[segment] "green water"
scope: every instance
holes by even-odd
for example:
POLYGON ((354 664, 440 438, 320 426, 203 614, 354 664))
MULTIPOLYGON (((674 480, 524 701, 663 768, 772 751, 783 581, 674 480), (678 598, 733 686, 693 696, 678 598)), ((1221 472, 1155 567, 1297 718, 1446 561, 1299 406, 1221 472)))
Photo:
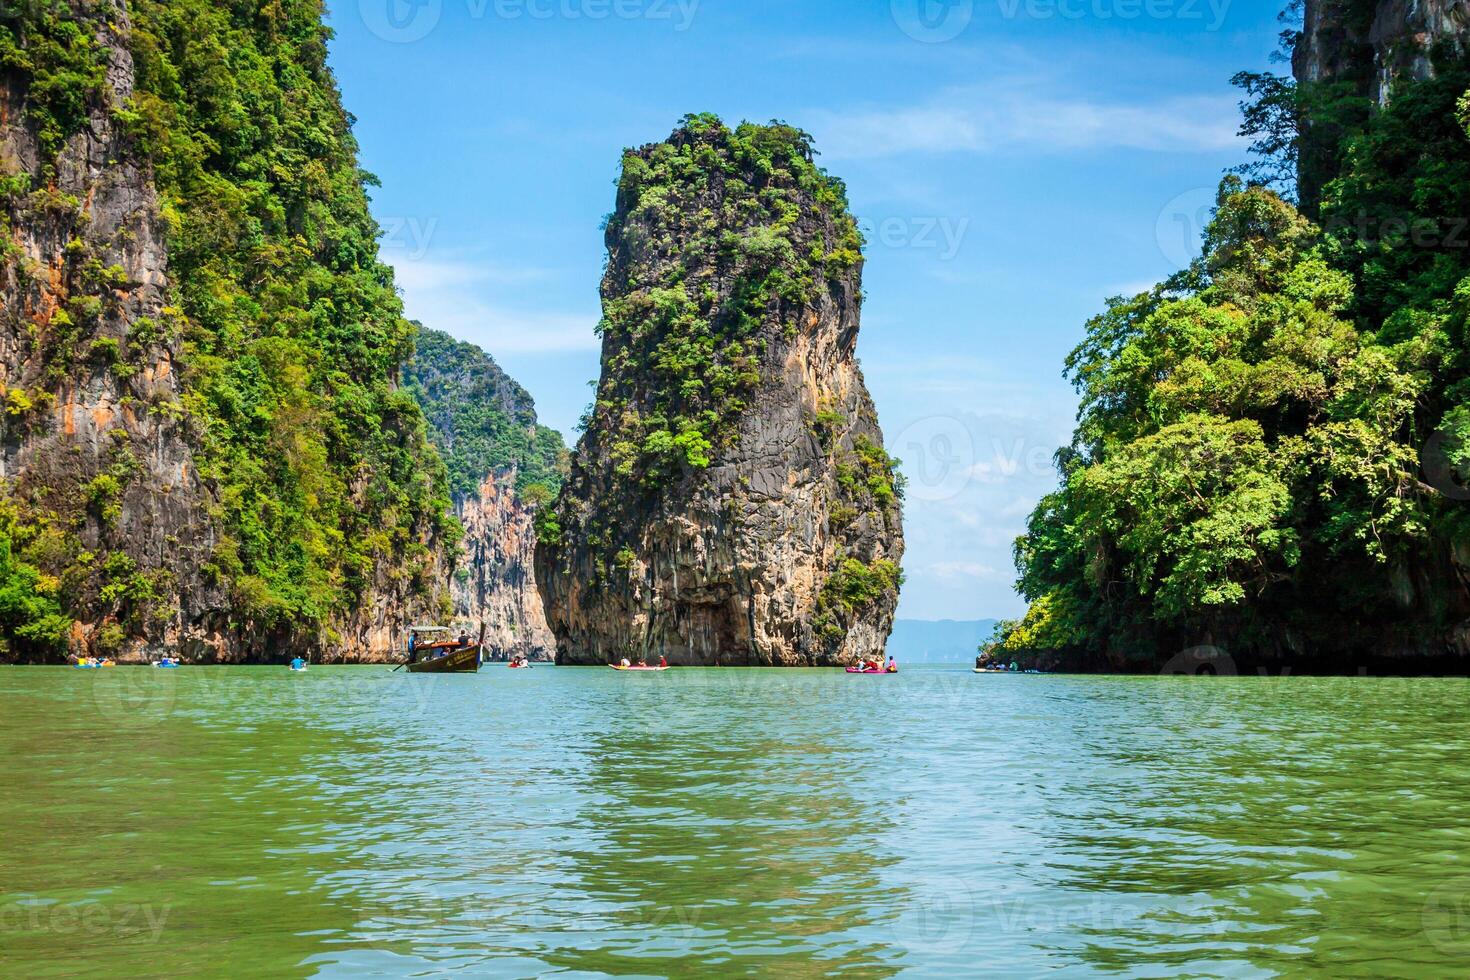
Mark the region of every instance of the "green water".
POLYGON ((851 677, 825 672, 679 670, 652 676, 560 667, 433 679, 373 668, 187 668, 175 671, 0 668, 0 974, 15 976, 232 974, 238 976, 467 975, 931 975, 991 971, 1009 975, 1395 975, 1462 972, 1470 958, 1470 683, 1458 680, 1066 677, 975 675, 962 668, 913 668, 895 677, 851 677))

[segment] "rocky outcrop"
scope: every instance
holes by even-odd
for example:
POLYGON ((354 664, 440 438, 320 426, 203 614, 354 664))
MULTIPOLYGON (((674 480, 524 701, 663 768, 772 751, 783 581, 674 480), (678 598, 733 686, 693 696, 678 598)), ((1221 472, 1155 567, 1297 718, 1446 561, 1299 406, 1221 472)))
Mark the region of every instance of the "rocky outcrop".
POLYGON ((626 154, 616 210, 607 227, 608 263, 603 283, 602 368, 597 400, 556 508, 540 518, 536 568, 560 662, 587 664, 622 656, 658 658, 685 665, 832 665, 881 654, 893 621, 902 551, 899 492, 856 356, 861 300, 861 243, 840 183, 813 166, 809 136, 784 125, 727 127, 711 117, 691 117, 669 140, 626 154))
MULTIPOLYGON (((0 480, 54 526, 51 537, 57 549, 109 556, 63 584, 82 600, 69 642, 78 651, 91 650, 100 634, 120 635, 124 603, 103 603, 97 594, 115 578, 160 597, 148 611, 157 629, 115 651, 121 656, 146 654, 151 647, 193 651, 218 639, 226 605, 224 592, 203 573, 215 539, 192 448, 196 438, 183 417, 177 361, 182 340, 165 310, 168 262, 150 170, 114 116, 133 93, 133 62, 124 42, 129 26, 125 7, 116 7, 110 20, 96 24, 98 43, 107 56, 105 99, 92 107, 85 125, 61 146, 50 181, 42 186, 43 156, 37 129, 28 115, 29 86, 13 73, 0 90, 0 168, 10 186, 5 217, 9 238, 0 270, 0 392, 8 409, 0 418, 0 480)), ((74 564, 75 554, 60 554, 57 564, 74 564)))
POLYGON ((488 659, 505 660, 520 657, 536 660, 552 660, 556 641, 548 626, 534 575, 534 512, 515 491, 515 472, 487 475, 475 497, 456 499, 456 512, 464 528, 460 562, 454 574, 452 593, 456 628, 464 628, 481 639, 488 659))
POLYGON ((517 656, 550 660, 554 646, 534 577, 535 513, 560 487, 568 460, 561 434, 538 423, 533 399, 481 349, 437 331, 422 330, 415 357, 404 369, 405 390, 418 401, 429 424, 429 436, 447 463, 455 510, 464 530, 451 590, 454 626, 483 639, 487 658, 506 660, 517 656))
MULTIPOLYGON (((390 455, 407 472, 427 470, 434 457, 421 440, 422 420, 393 401, 391 353, 369 367, 333 362, 358 418, 384 436, 385 453, 352 458, 321 449, 326 386, 298 380, 312 395, 293 395, 260 368, 264 351, 248 351, 256 389, 282 399, 237 406, 235 448, 255 441, 259 485, 280 490, 274 500, 222 493, 221 414, 199 379, 224 377, 200 368, 246 358, 249 335, 212 333, 218 312, 200 305, 270 306, 260 266, 245 276, 221 257, 205 290, 185 288, 175 250, 182 223, 219 224, 216 214, 199 218, 177 185, 162 207, 159 174, 143 132, 172 123, 181 147, 186 112, 143 90, 141 61, 172 49, 142 29, 121 0, 77 0, 69 4, 30 4, 0 12, 5 58, 0 88, 0 547, 27 571, 18 587, 36 592, 20 605, 56 609, 71 626, 62 636, 1 619, 0 658, 57 659, 66 653, 104 653, 126 662, 174 652, 196 661, 237 662, 304 654, 319 660, 384 660, 398 655, 404 624, 447 602, 449 574, 434 516, 423 507, 435 492, 425 479, 387 505, 378 459, 390 455), (300 548, 282 541, 283 558, 253 554, 237 528, 278 517, 280 500, 301 500, 300 548), (334 514, 310 510, 329 490, 348 502, 343 511, 372 522, 377 513, 405 514, 368 551, 358 547, 344 576, 340 557, 362 538, 334 514), (281 591, 300 591, 299 606, 283 610, 281 591), (269 585, 261 567, 277 559, 269 585)), ((357 275, 353 328, 402 327, 389 279, 374 305, 367 260, 348 255, 344 277, 357 275)), ((350 195, 323 179, 342 229, 359 220, 365 241, 373 241, 364 197, 354 214, 350 195)), ((243 248, 268 252, 275 229, 258 220, 243 248)), ((303 332, 287 341, 302 360, 326 353, 303 332)), ((357 175, 348 137, 346 158, 323 152, 324 165, 357 175)), ((321 82, 322 106, 347 126, 333 88, 321 82)), ((294 269, 337 257, 301 260, 303 235, 293 228, 294 269)), ((313 50, 300 57, 313 81, 327 77, 313 50)), ((278 310, 276 323, 301 323, 303 310, 278 310)), ((292 36, 310 47, 310 11, 292 36)), ((331 273, 315 272, 313 289, 332 287, 331 273)), ((261 27, 261 46, 279 43, 281 35, 261 27)), ((209 99, 231 94, 218 78, 209 99)), ((195 267, 216 259, 194 252, 195 267)), ((282 360, 281 374, 302 368, 282 360)), ((225 399, 242 395, 220 384, 225 399)), ((357 435, 344 425, 343 443, 357 435)), ((270 51, 288 61, 296 52, 270 51)))
POLYGON ((1303 33, 1293 55, 1293 71, 1299 82, 1346 80, 1358 85, 1379 104, 1386 103, 1398 79, 1421 80, 1432 76, 1435 46, 1444 45, 1462 52, 1470 35, 1470 0, 1334 0, 1306 0, 1303 33))
MULTIPOLYGON (((1387 104, 1397 83, 1407 80, 1422 80, 1434 76, 1436 57, 1463 55, 1470 46, 1470 0, 1306 0, 1302 31, 1293 51, 1293 73, 1299 85, 1337 85, 1380 106, 1387 104)), ((1337 146, 1342 134, 1332 123, 1308 121, 1300 150, 1298 182, 1300 197, 1310 214, 1314 210, 1324 184, 1334 176, 1342 161, 1337 146)))

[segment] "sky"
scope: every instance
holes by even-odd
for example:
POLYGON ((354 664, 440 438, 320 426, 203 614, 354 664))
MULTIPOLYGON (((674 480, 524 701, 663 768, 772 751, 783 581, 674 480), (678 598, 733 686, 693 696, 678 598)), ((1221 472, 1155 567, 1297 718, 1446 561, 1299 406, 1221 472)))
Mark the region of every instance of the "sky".
POLYGON ((622 149, 665 139, 687 112, 716 112, 729 123, 781 119, 813 133, 821 164, 847 183, 851 205, 868 240, 859 354, 890 452, 901 459, 908 482, 902 618, 973 619, 1019 615, 1011 548, 1035 502, 1058 483, 1051 455, 1069 440, 1078 398, 1062 374, 1063 361, 1107 296, 1147 289, 1192 258, 1221 174, 1246 159, 1232 74, 1268 68, 1280 28, 1277 4, 1239 0, 336 0, 331 58, 360 142, 362 166, 379 177, 372 205, 410 317, 483 347, 534 396, 541 419, 573 441, 599 371, 597 338, 604 216, 612 210, 622 149))

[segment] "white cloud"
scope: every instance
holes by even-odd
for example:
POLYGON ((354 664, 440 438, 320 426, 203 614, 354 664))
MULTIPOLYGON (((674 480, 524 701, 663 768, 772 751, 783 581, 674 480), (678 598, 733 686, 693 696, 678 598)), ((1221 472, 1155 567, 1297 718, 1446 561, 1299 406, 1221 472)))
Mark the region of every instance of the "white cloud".
POLYGON ((1001 573, 993 567, 972 561, 945 561, 932 564, 926 570, 933 575, 943 580, 974 579, 988 579, 1000 577, 1001 573))
POLYGON ((925 104, 842 113, 819 113, 812 127, 827 159, 880 158, 906 154, 983 153, 1014 149, 1048 152, 1124 149, 1160 152, 1195 152, 1239 147, 1237 106, 1232 96, 1176 96, 1139 104, 1080 99, 1038 91, 1035 85, 1014 88, 1001 85, 950 89, 925 104))
POLYGON ((395 279, 403 294, 405 315, 429 327, 480 345, 494 356, 505 352, 536 353, 596 350, 601 345, 593 329, 599 318, 596 309, 569 311, 514 309, 490 299, 493 287, 544 278, 550 274, 546 269, 506 269, 462 261, 433 260, 394 254, 390 249, 383 255, 395 268, 395 279))

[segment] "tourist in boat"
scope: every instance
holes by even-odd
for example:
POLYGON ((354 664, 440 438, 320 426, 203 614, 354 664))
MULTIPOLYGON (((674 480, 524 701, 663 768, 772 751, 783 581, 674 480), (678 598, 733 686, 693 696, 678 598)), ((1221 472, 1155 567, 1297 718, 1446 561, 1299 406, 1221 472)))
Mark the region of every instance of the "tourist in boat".
POLYGON ((668 664, 665 656, 661 656, 659 663, 659 668, 667 668, 668 664))
POLYGON ((306 664, 305 660, 298 656, 292 659, 290 666, 292 670, 301 670, 305 668, 306 664))
POLYGON ((888 673, 894 673, 898 672, 898 666, 894 657, 891 654, 888 659, 887 667, 886 669, 888 673))
POLYGON ((470 643, 467 630, 462 630, 459 639, 459 647, 468 647, 470 643))
POLYGON ((625 657, 620 660, 620 666, 625 669, 630 668, 631 666, 630 660, 625 657))

